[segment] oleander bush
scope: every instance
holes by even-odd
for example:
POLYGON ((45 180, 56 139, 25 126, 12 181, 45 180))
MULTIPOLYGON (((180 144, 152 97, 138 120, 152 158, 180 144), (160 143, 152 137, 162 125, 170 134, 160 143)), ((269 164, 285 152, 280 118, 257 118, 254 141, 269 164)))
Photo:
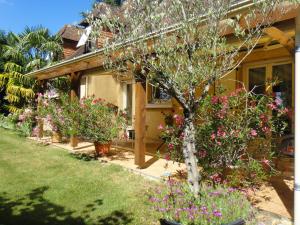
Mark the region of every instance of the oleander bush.
MULTIPOLYGON (((199 166, 203 168, 202 175, 217 183, 225 181, 231 183, 230 177, 238 177, 231 185, 245 185, 252 184, 256 185, 268 178, 268 173, 274 171, 271 160, 273 156, 271 137, 282 135, 287 127, 286 116, 289 110, 282 105, 282 100, 271 96, 257 95, 252 92, 248 92, 241 88, 227 95, 222 94, 213 96, 209 95, 203 100, 197 113, 197 121, 195 130, 196 134, 196 154, 199 166)), ((182 115, 177 114, 166 116, 166 126, 160 125, 161 137, 166 141, 168 152, 165 158, 177 161, 184 161, 184 157, 181 150, 183 137, 184 121, 182 115), (174 119, 170 122, 170 118, 174 119)))

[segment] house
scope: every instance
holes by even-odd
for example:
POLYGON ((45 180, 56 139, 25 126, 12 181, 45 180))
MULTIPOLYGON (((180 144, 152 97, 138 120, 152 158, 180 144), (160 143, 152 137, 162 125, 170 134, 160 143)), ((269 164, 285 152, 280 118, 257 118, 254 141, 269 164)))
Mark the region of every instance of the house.
POLYGON ((59 30, 58 35, 60 35, 62 39, 63 43, 63 59, 69 59, 75 57, 84 53, 84 50, 83 52, 81 47, 81 49, 77 47, 78 43, 83 32, 83 29, 77 26, 71 25, 65 25, 64 27, 59 30))
MULTIPOLYGON (((142 83, 134 79, 132 75, 125 76, 121 78, 112 72, 108 71, 103 68, 104 55, 104 49, 101 48, 103 43, 111 34, 107 31, 102 32, 96 43, 96 50, 88 52, 84 51, 80 52, 75 47, 75 43, 79 41, 78 36, 74 38, 67 35, 75 30, 67 25, 60 32, 65 40, 65 60, 51 66, 27 74, 39 80, 46 80, 57 77, 69 75, 71 80, 71 96, 76 96, 81 97, 95 95, 95 97, 103 98, 128 112, 130 119, 130 124, 127 131, 131 139, 126 142, 117 143, 124 148, 130 148, 135 150, 135 163, 140 166, 145 163, 145 151, 154 151, 162 145, 157 127, 164 122, 164 114, 179 110, 179 105, 161 90, 148 84, 144 88, 142 83)), ((274 94, 279 96, 284 96, 284 104, 288 107, 294 109, 295 103, 295 67, 300 67, 295 61, 295 49, 299 51, 300 39, 300 7, 290 3, 285 5, 287 13, 280 17, 274 17, 274 24, 270 27, 264 30, 264 35, 259 41, 254 51, 249 55, 245 59, 241 66, 215 85, 224 85, 228 91, 232 91, 236 89, 238 85, 237 81, 241 81, 245 83, 248 89, 252 89, 256 85, 264 85, 267 80, 277 78, 283 81, 273 89, 274 94), (298 49, 295 42, 298 41, 298 49)), ((256 89, 257 94, 264 92, 264 88, 256 89)), ((291 126, 291 134, 295 131, 291 126)), ((84 25, 88 28, 88 23, 84 25)), ((294 124, 293 120, 290 125, 294 124)))

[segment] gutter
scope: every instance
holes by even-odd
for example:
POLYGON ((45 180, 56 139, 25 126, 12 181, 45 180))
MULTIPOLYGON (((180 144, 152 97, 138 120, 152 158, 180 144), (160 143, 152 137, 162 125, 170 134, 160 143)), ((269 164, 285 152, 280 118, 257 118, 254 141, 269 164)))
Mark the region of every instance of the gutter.
MULTIPOLYGON (((106 48, 102 48, 92 52, 73 58, 68 60, 62 61, 56 64, 34 71, 31 72, 25 75, 29 76, 34 77, 41 73, 46 73, 46 72, 62 66, 64 66, 81 61, 87 59, 89 59, 99 54, 103 53, 106 48)), ((127 40, 123 42, 115 44, 113 47, 123 47, 141 40, 145 41, 151 38, 157 37, 159 35, 168 33, 176 30, 179 29, 181 24, 176 24, 158 31, 153 32, 131 40, 127 40)), ((247 7, 254 5, 253 1, 251 0, 245 0, 237 3, 232 6, 232 10, 229 12, 230 14, 246 8, 247 7)), ((203 19, 204 21, 205 16, 204 14, 203 19)))

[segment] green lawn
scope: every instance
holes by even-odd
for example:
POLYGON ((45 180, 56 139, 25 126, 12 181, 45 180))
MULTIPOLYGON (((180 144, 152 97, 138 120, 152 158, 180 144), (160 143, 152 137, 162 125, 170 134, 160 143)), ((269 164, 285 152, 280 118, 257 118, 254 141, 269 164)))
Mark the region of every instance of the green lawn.
POLYGON ((58 148, 41 146, 31 141, 19 137, 15 134, 6 130, 0 129, 0 225, 86 225, 90 224, 99 225, 117 225, 128 224, 143 225, 156 224, 157 218, 149 216, 149 207, 145 194, 146 189, 152 184, 139 176, 130 173, 117 166, 102 164, 97 161, 85 161, 77 159, 72 156, 66 151, 58 148))

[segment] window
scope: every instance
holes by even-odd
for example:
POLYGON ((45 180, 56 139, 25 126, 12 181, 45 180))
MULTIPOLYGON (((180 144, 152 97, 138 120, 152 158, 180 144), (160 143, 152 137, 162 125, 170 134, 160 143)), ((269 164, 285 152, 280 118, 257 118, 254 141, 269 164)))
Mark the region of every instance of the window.
POLYGON ((87 97, 87 79, 89 78, 85 77, 82 77, 80 81, 80 98, 87 97))
POLYGON ((249 91, 252 91, 256 94, 263 94, 265 93, 266 73, 266 67, 261 67, 257 68, 253 68, 249 69, 249 91))
POLYGON ((128 115, 128 119, 129 125, 132 125, 132 121, 133 115, 132 117, 133 111, 133 99, 132 101, 133 95, 133 87, 132 83, 124 83, 123 86, 123 110, 126 111, 127 115, 128 115))
POLYGON ((148 93, 150 94, 149 103, 155 104, 158 103, 166 103, 170 102, 171 98, 172 97, 161 88, 150 85, 147 87, 151 89, 150 90, 148 93))

